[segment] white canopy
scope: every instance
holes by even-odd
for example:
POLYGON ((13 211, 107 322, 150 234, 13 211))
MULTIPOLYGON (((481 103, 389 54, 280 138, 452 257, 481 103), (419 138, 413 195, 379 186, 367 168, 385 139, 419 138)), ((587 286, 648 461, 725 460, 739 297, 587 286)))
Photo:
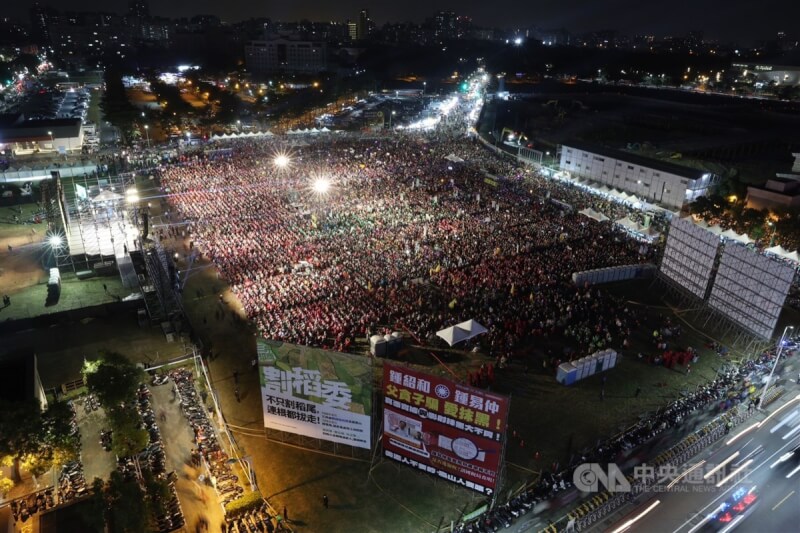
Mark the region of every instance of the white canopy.
POLYGON ((487 332, 486 328, 474 320, 471 319, 466 321, 444 329, 437 332, 436 335, 443 339, 451 346, 469 339, 481 334, 487 332))
POLYGON ((601 222, 610 219, 602 213, 598 212, 591 208, 586 208, 578 212, 581 214, 588 217, 601 222))
POLYGON ((101 192, 97 195, 90 199, 93 202, 118 201, 122 200, 123 196, 119 194, 113 192, 109 190, 106 190, 101 192))
POLYGON ((765 250, 767 252, 785 259, 788 259, 795 262, 800 262, 800 257, 797 251, 791 252, 778 245, 779 246, 774 246, 765 250))
POLYGON ((753 240, 749 238, 746 234, 740 234, 736 233, 733 229, 728 229, 720 234, 720 236, 729 239, 746 244, 754 242, 753 240))
POLYGON ((463 163, 464 159, 461 158, 452 153, 444 157, 447 160, 456 163, 463 163))

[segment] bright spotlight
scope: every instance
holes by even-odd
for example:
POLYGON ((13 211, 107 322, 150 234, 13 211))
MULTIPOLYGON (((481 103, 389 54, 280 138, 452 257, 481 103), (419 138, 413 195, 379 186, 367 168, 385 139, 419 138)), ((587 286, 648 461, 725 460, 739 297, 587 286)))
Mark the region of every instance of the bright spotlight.
POLYGON ((282 168, 286 168, 289 164, 289 159, 286 155, 282 154, 279 155, 274 158, 274 163, 277 167, 282 168))
POLYGON ((138 191, 134 188, 129 188, 126 192, 125 196, 127 201, 131 203, 135 203, 139 201, 138 191))
POLYGON ((63 238, 59 235, 51 235, 48 239, 48 244, 53 248, 60 248, 63 244, 63 238))
POLYGON ((326 194, 329 190, 331 185, 329 180, 324 178, 318 178, 313 182, 312 188, 316 193, 321 194, 326 194))
POLYGON ((523 40, 521 37, 518 37, 514 39, 514 44, 518 46, 522 44, 523 40))

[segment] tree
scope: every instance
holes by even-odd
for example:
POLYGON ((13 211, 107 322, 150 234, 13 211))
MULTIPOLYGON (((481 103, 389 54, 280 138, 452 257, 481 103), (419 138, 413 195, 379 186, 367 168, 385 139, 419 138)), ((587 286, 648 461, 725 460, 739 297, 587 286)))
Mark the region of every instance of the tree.
POLYGON ((99 361, 86 363, 83 370, 89 390, 96 394, 104 409, 111 410, 134 398, 137 389, 143 377, 143 372, 123 356, 117 353, 108 352, 99 361))
POLYGON ((140 452, 147 446, 149 438, 148 432, 141 427, 141 417, 134 407, 126 406, 109 410, 106 412, 113 431, 112 436, 112 450, 118 457, 129 457, 140 452))
POLYGON ((141 488, 137 482, 125 480, 121 473, 113 470, 109 480, 107 493, 109 508, 109 530, 115 533, 146 533, 149 529, 149 505, 141 488))
POLYGON ((71 434, 70 418, 72 413, 64 402, 52 402, 43 413, 37 400, 27 402, 0 402, 0 456, 10 457, 14 465, 14 477, 17 482, 20 478, 20 468, 38 476, 42 475, 54 465, 61 465, 75 457, 77 453, 77 436, 71 434))
POLYGON ((108 513, 108 507, 106 503, 105 487, 105 483, 102 479, 95 477, 92 483, 90 495, 86 504, 79 507, 83 522, 88 525, 91 532, 103 532, 106 521, 106 516, 108 513))

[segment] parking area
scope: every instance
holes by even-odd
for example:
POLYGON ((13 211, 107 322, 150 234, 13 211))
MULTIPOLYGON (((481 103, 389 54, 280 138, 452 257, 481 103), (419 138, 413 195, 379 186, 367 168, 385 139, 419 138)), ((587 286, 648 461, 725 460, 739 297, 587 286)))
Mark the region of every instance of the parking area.
POLYGON ((181 411, 179 401, 173 393, 174 385, 170 380, 165 385, 150 385, 152 405, 158 416, 158 423, 162 436, 166 453, 166 467, 168 472, 174 471, 177 476, 175 486, 184 514, 186 525, 191 530, 203 518, 210 524, 221 524, 223 520, 222 506, 216 504, 216 497, 211 486, 200 480, 203 473, 202 468, 191 466, 191 453, 194 448, 194 434, 188 422, 181 411))
POLYGON ((116 467, 116 460, 112 452, 104 450, 100 441, 100 431, 108 429, 104 411, 100 408, 94 409, 88 406, 84 399, 80 399, 74 402, 81 442, 81 457, 83 464, 83 470, 86 481, 90 484, 94 478, 98 477, 105 480, 109 478, 110 474, 116 467))

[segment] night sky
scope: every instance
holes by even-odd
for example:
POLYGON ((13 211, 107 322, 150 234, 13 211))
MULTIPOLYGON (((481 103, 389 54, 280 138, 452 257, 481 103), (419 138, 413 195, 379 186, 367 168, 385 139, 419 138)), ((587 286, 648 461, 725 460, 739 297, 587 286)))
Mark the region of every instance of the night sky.
MULTIPOLYGON (((372 19, 379 25, 387 21, 411 20, 420 22, 438 10, 450 10, 473 17, 477 25, 500 27, 533 26, 547 28, 565 28, 573 32, 603 29, 616 29, 626 34, 651 33, 658 35, 681 34, 694 29, 702 29, 707 37, 745 43, 758 39, 770 39, 779 31, 797 35, 796 22, 800 17, 800 2, 789 0, 486 0, 434 0, 266 0, 164 0, 150 2, 152 15, 172 17, 189 16, 197 14, 213 14, 230 23, 244 19, 265 16, 275 20, 335 20, 356 19, 361 8, 369 8, 372 19)), ((122 13, 127 10, 128 0, 61 0, 48 2, 60 10, 102 10, 122 13)), ((5 15, 27 21, 32 0, 21 2, 6 2, 3 10, 5 15)))

